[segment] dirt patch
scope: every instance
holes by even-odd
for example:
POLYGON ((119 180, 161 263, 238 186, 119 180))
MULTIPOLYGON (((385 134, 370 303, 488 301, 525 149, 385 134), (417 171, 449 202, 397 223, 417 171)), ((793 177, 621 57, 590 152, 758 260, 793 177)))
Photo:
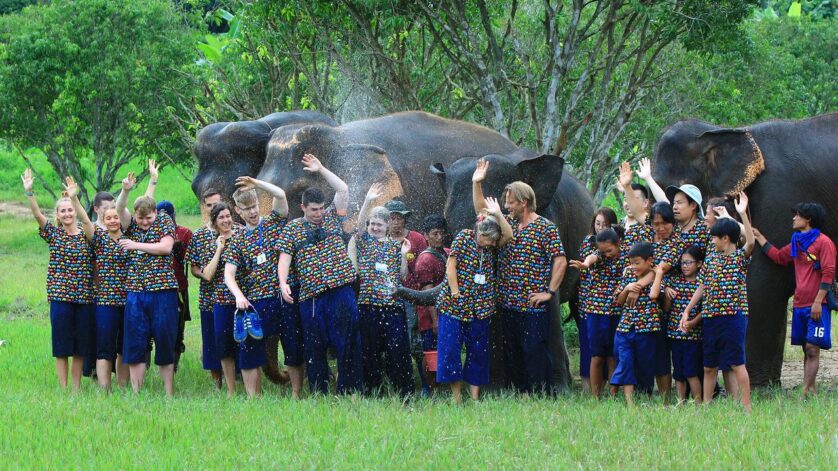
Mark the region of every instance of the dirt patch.
POLYGON ((0 201, 0 215, 11 215, 23 218, 30 217, 31 213, 29 207, 23 203, 12 201, 0 201))

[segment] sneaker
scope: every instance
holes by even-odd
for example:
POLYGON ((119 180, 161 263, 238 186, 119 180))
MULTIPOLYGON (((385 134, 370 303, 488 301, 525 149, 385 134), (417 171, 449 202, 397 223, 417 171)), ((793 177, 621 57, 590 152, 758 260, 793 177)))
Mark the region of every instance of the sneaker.
POLYGON ((243 342, 246 338, 248 334, 245 325, 245 320, 246 314, 238 310, 234 314, 233 337, 236 342, 239 343, 243 342))
POLYGON ((258 313, 253 309, 249 309, 245 314, 245 327, 249 335, 253 338, 258 340, 263 338, 263 332, 260 319, 258 313))

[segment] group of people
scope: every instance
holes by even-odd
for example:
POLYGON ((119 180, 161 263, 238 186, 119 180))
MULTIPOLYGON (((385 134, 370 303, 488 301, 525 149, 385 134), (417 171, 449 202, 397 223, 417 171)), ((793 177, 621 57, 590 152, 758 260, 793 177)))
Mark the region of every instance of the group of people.
POLYGON ((377 207, 384 191, 380 184, 372 184, 354 223, 348 216, 348 185, 308 153, 301 159, 305 170, 322 178, 335 193, 330 205, 319 187, 306 188, 299 201, 303 216, 291 221, 285 191, 273 184, 247 176, 238 177, 231 208, 214 188, 205 189, 200 199, 209 221, 193 233, 174 224, 174 207, 152 199, 159 172, 151 161, 149 190, 126 209, 137 178, 129 173, 116 200, 108 193, 97 193, 93 206, 98 220, 91 222, 78 198, 78 185, 68 177, 64 196, 56 203, 54 224, 42 214, 34 196, 32 174, 27 170, 21 179, 31 208, 50 251, 47 286, 56 370, 61 386, 66 388, 72 356, 72 389, 79 389, 84 359, 95 357, 97 379, 108 390, 114 368, 121 386, 129 380, 135 392, 141 390, 152 346, 167 395, 172 395, 176 360, 182 349, 183 323, 188 316, 188 298, 175 273, 183 274, 185 263, 201 282, 199 298, 203 367, 234 396, 239 373, 248 397, 258 395, 266 358, 265 337, 278 336, 293 397, 300 397, 305 376, 311 392, 328 394, 332 375, 328 358, 337 358, 336 391, 340 394, 378 394, 386 376, 394 391, 406 397, 415 393, 413 361, 425 394, 437 383, 450 385, 454 402, 461 403, 463 382, 475 401, 489 378, 489 319, 495 315, 503 333, 503 357, 508 387, 522 394, 553 394, 553 360, 548 342, 550 306, 569 267, 582 271, 579 292, 580 371, 585 387, 599 398, 608 382, 613 395, 620 386, 630 404, 636 390, 652 393, 654 384, 667 401, 674 377, 679 400, 711 401, 720 368, 728 391, 750 411, 750 393, 744 346, 748 315, 745 276, 755 242, 777 264, 794 264, 797 277, 791 340, 806 353, 804 395, 815 392, 819 350, 831 348, 829 294, 835 271, 835 246, 820 230, 826 214, 818 203, 800 203, 794 209, 792 243, 780 249, 771 245, 749 222, 747 196, 708 201, 706 219, 700 192, 693 184, 661 189, 652 179, 648 160, 641 161, 639 175, 648 186, 635 183, 628 162, 621 167, 619 186, 624 192, 627 218, 621 226, 613 209, 599 208, 577 259, 568 262, 556 224, 538 214, 534 190, 519 180, 506 186, 502 194, 506 215, 497 199, 483 195, 482 183, 489 173, 489 161, 478 160, 472 180, 476 224, 454 236, 449 250, 446 221, 439 215, 426 216, 418 233, 405 228, 411 211, 398 199, 377 207), (417 306, 393 296, 398 285, 425 291, 442 285, 433 306, 417 306), (257 190, 272 198, 270 211, 262 205, 257 190), (435 369, 425 361, 423 353, 437 352, 435 369), (172 255, 177 245, 185 249, 179 258, 172 255))

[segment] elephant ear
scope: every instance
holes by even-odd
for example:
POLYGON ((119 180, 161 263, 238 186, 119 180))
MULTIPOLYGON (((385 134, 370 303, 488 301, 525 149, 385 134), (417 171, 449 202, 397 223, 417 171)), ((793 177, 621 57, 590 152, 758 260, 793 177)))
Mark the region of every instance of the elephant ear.
POLYGON ((536 157, 521 159, 512 158, 519 173, 521 181, 530 185, 536 194, 537 210, 542 211, 548 207, 562 177, 565 160, 555 155, 543 154, 536 157))
POLYGON ((748 129, 732 129, 726 128, 707 131, 699 136, 698 141, 701 159, 700 164, 704 170, 705 186, 710 189, 712 194, 735 195, 744 190, 765 170, 764 156, 759 146, 748 129))

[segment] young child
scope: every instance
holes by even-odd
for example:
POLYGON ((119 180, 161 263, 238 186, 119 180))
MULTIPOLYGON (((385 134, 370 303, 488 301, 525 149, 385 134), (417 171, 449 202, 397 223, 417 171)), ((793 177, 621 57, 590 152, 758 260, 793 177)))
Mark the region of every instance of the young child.
POLYGON ((621 237, 615 229, 609 227, 600 230, 594 238, 595 248, 582 262, 574 260, 570 261, 570 265, 582 271, 585 276, 588 288, 584 291, 580 288, 579 296, 585 313, 586 337, 580 341, 587 342, 590 355, 590 379, 591 393, 599 398, 606 381, 613 375, 616 366, 616 358, 614 352, 614 338, 620 318, 620 308, 615 304, 614 293, 620 283, 625 264, 621 248, 621 237), (604 367, 607 367, 607 378, 602 374, 604 367))
MULTIPOLYGON (((669 277, 664 293, 663 307, 667 314, 667 335, 670 341, 674 377, 679 404, 687 399, 688 385, 696 404, 700 404, 702 396, 701 382, 702 368, 702 344, 700 304, 686 322, 682 322, 681 315, 698 287, 698 274, 705 258, 705 253, 698 244, 687 248, 681 256, 680 263, 681 271, 669 277)), ((656 271, 661 272, 661 267, 657 266, 656 271)))
POLYGON ((437 299, 437 308, 439 312, 437 383, 451 383, 453 402, 461 404, 461 387, 463 379, 470 384, 470 394, 473 400, 478 400, 480 386, 489 382, 489 353, 488 336, 489 318, 496 309, 495 249, 503 245, 512 238, 512 229, 503 216, 499 205, 494 198, 486 198, 488 215, 481 213, 474 230, 467 229, 460 232, 452 244, 451 252, 446 265, 447 281, 437 299), (465 364, 461 359, 463 345, 466 351, 465 364))
POLYGON ((740 225, 730 218, 719 219, 711 228, 711 238, 715 251, 710 253, 699 276, 699 285, 681 317, 681 322, 685 324, 689 321, 692 312, 703 298, 702 316, 703 330, 703 357, 704 371, 703 400, 705 404, 711 402, 719 367, 729 367, 734 372, 739 388, 740 399, 746 412, 751 412, 749 376, 745 364, 745 339, 748 309, 746 287, 747 268, 755 240, 747 213, 748 199, 743 191, 736 200, 735 208, 743 223, 746 241, 743 248, 737 249, 740 233, 740 225))
POLYGON ((659 305, 653 298, 657 298, 660 290, 660 282, 659 278, 649 287, 641 287, 637 282, 652 272, 654 246, 647 242, 639 242, 632 247, 628 254, 629 266, 624 271, 616 304, 623 305, 622 314, 615 333, 614 346, 617 359, 617 366, 610 383, 615 386, 622 386, 628 404, 633 406, 633 394, 636 385, 650 384, 654 375, 656 347, 655 334, 661 330, 661 311, 659 305), (640 289, 639 297, 632 307, 626 303, 629 292, 640 289))

